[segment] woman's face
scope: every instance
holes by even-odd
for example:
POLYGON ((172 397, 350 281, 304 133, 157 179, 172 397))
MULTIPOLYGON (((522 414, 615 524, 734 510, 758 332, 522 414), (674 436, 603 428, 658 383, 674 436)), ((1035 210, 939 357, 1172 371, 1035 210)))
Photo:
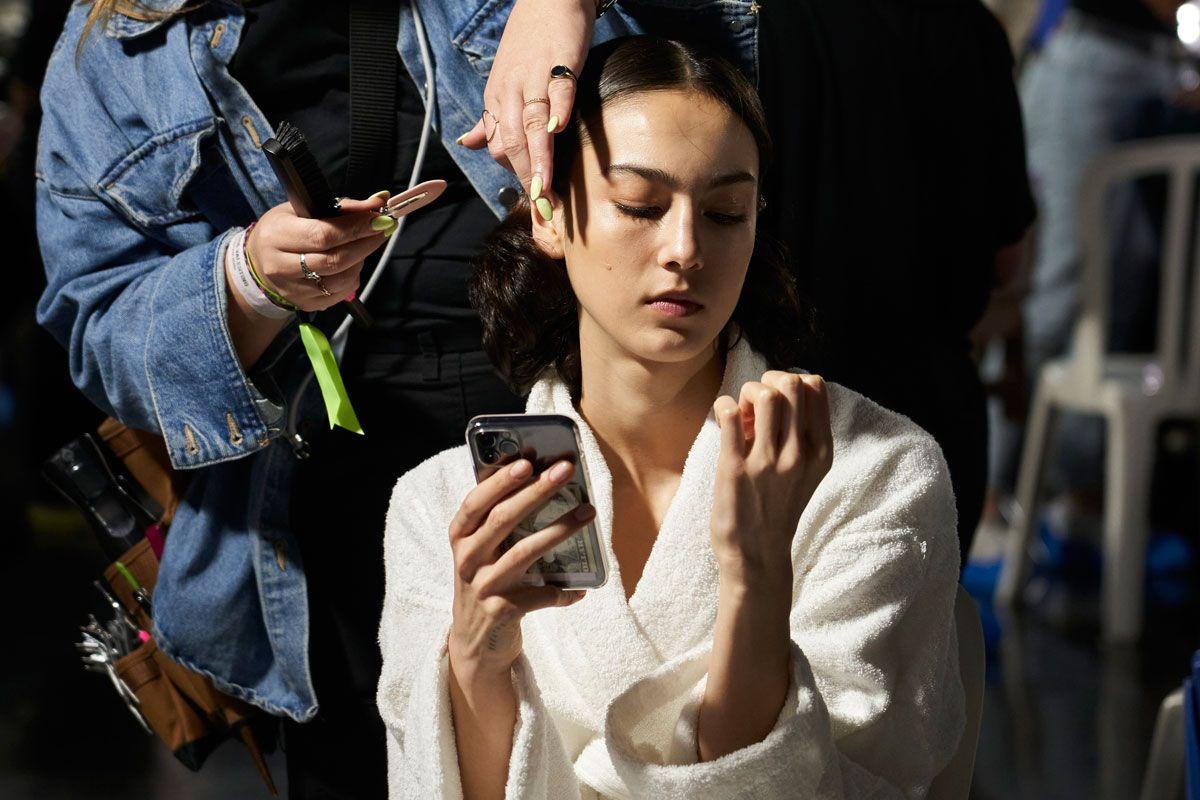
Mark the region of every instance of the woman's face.
POLYGON ((634 95, 603 107, 600 122, 575 163, 556 238, 580 307, 581 345, 587 347, 604 338, 641 360, 678 362, 693 359, 710 350, 737 304, 754 246, 758 191, 758 156, 755 141, 744 123, 717 101, 692 92, 657 91, 634 95))

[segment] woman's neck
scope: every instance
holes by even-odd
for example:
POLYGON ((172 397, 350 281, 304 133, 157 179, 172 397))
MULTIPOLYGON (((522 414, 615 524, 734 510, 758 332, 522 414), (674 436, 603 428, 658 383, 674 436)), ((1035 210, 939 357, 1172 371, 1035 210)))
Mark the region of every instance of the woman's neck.
POLYGON ((714 347, 689 360, 680 362, 646 362, 620 350, 613 342, 596 343, 581 331, 580 346, 582 380, 579 411, 594 432, 606 458, 614 468, 619 464, 625 467, 612 472, 627 472, 636 484, 663 470, 679 471, 720 389, 724 366, 714 347))

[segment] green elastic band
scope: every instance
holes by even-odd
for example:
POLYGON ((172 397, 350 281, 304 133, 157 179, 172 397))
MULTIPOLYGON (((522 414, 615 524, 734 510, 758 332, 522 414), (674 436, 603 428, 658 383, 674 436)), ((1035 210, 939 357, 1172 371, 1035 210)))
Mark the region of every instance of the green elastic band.
POLYGON ((140 584, 124 564, 119 560, 114 562, 114 565, 117 570, 125 579, 135 591, 141 588, 140 584))
POLYGON ((244 248, 243 251, 249 271, 255 283, 273 304, 290 311, 295 312, 299 310, 297 306, 270 288, 260 276, 251 259, 248 250, 244 248))
POLYGON ((328 339, 322 331, 309 323, 301 323, 299 327, 301 338, 317 379, 326 408, 331 429, 336 425, 358 434, 364 434, 346 391, 337 363, 328 339))

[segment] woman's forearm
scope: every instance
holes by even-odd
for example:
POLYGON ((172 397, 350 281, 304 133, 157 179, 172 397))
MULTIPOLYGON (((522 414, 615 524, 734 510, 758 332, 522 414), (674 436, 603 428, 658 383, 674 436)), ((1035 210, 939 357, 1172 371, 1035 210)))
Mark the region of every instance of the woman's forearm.
POLYGON ((722 582, 705 694, 701 704, 697 728, 698 755, 702 761, 710 761, 764 739, 773 728, 784 703, 790 679, 790 643, 789 614, 791 603, 791 573, 745 582, 722 582))
POLYGON ((227 274, 231 266, 226 262, 226 286, 228 326, 233 345, 240 362, 245 370, 250 370, 275 338, 289 324, 289 318, 280 319, 265 317, 255 311, 234 287, 232 277, 227 274))
POLYGON ((452 714, 464 800, 490 800, 504 797, 518 707, 517 697, 510 674, 479 676, 457 675, 451 658, 449 682, 452 714))

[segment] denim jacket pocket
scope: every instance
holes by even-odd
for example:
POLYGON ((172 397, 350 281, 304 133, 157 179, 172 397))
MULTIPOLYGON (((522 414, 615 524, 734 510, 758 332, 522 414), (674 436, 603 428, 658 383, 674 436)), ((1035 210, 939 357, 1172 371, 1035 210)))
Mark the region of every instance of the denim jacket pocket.
POLYGON ((120 159, 99 182, 97 190, 116 204, 138 227, 147 228, 168 225, 201 216, 202 212, 184 193, 201 168, 204 141, 217 131, 218 119, 210 117, 189 122, 153 136, 120 159))
MULTIPOLYGON (((488 75, 502 35, 515 0, 483 0, 458 26, 452 37, 453 46, 464 54, 473 68, 481 75, 488 75)), ((468 9, 474 7, 475 3, 462 3, 468 9)))

